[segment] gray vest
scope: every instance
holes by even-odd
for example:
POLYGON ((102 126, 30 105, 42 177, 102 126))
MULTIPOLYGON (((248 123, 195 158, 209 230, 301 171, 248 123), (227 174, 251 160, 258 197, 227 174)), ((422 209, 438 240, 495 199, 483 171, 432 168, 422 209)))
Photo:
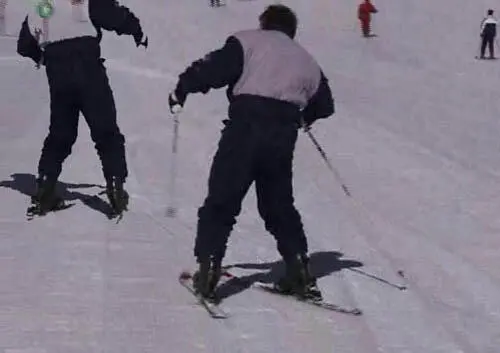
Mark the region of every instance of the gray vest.
POLYGON ((40 39, 44 42, 48 41, 52 42, 72 38, 84 36, 97 36, 97 31, 89 19, 88 0, 79 1, 69 0, 37 0, 29 1, 31 8, 29 14, 29 22, 33 30, 39 29, 42 31, 40 39), (37 4, 49 2, 53 6, 53 11, 51 16, 44 19, 40 16, 37 4))
POLYGON ((233 95, 248 94, 272 98, 296 104, 302 109, 306 106, 308 101, 317 92, 321 78, 321 69, 312 56, 301 46, 282 32, 266 30, 248 30, 237 32, 234 36, 241 43, 244 53, 244 64, 242 74, 233 90, 233 95))

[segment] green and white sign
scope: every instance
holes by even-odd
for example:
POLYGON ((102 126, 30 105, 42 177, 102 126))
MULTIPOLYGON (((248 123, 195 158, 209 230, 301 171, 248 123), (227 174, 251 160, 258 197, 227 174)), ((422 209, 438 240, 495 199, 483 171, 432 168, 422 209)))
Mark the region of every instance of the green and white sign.
POLYGON ((36 12, 41 18, 46 19, 50 18, 54 13, 55 9, 55 5, 53 0, 37 0, 35 4, 35 8, 36 12))

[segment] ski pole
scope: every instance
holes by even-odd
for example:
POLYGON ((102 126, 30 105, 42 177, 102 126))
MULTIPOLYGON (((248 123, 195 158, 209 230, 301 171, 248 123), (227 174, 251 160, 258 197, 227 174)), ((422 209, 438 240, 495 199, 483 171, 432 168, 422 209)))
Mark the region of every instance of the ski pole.
POLYGON ((177 158, 178 140, 179 118, 179 112, 175 113, 173 118, 174 124, 172 140, 172 146, 170 162, 170 172, 169 177, 168 192, 169 204, 166 211, 166 217, 175 217, 177 213, 176 201, 175 196, 175 184, 177 172, 177 158))
MULTIPOLYGON (((348 268, 348 270, 352 271, 367 277, 375 280, 382 283, 387 284, 387 285, 400 290, 406 290, 407 288, 406 286, 402 285, 395 284, 387 280, 380 277, 361 270, 360 269, 352 268, 348 268)), ((401 276, 402 271, 398 271, 398 273, 401 276)))
MULTIPOLYGON (((373 244, 378 241, 378 236, 372 231, 375 229, 373 220, 371 220, 370 214, 364 208, 362 204, 358 203, 356 199, 352 195, 342 179, 338 171, 333 166, 322 147, 320 145, 310 130, 304 122, 302 122, 302 126, 320 154, 327 166, 333 173, 337 180, 340 184, 346 196, 348 196, 351 201, 352 206, 352 210, 355 215, 358 222, 362 220, 367 220, 369 223, 364 225, 365 231, 372 234, 372 236, 365 235, 365 232, 360 232, 364 239, 376 249, 393 265, 395 262, 393 256, 383 249, 377 244, 373 244)), ((407 286, 399 286, 381 278, 373 275, 368 276, 390 285, 401 290, 407 289, 407 286)), ((397 271, 399 275, 404 278, 402 269, 397 271)), ((358 271, 353 271, 360 273, 359 269, 358 271)))
POLYGON ((325 152, 322 148, 318 142, 315 137, 309 129, 307 129, 306 132, 308 136, 311 140, 325 162, 327 166, 333 173, 335 177, 341 186, 344 192, 347 196, 352 197, 352 195, 343 180, 338 171, 334 167, 327 156, 325 152))

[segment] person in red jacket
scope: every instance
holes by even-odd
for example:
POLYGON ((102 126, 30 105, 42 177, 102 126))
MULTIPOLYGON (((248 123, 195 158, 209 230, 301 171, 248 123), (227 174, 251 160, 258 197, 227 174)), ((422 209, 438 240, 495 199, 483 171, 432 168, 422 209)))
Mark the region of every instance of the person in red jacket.
POLYGON ((378 11, 370 1, 371 0, 366 0, 358 6, 358 18, 361 22, 361 26, 363 37, 367 37, 371 36, 371 27, 370 29, 371 15, 373 13, 377 13, 378 11))

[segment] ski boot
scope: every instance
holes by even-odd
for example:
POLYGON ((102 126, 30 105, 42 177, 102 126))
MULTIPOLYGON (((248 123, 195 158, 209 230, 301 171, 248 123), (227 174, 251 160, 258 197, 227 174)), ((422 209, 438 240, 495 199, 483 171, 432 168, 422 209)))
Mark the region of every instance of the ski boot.
POLYGON ((221 265, 222 261, 209 256, 207 259, 198 259, 199 266, 199 270, 193 275, 193 284, 196 291, 199 294, 204 298, 212 302, 216 302, 217 301, 215 293, 216 288, 221 276, 221 265))
POLYGON ((123 186, 124 182, 123 180, 115 177, 107 179, 106 192, 108 198, 111 205, 113 209, 114 215, 115 216, 117 215, 121 217, 124 211, 126 211, 128 206, 129 196, 123 186))
POLYGON ((296 255, 285 261, 286 267, 286 273, 284 277, 274 284, 274 288, 284 294, 297 296, 298 298, 312 300, 322 300, 322 294, 316 283, 316 279, 311 276, 309 266, 309 260, 307 256, 302 254, 303 255, 296 255))
POLYGON ((57 196, 55 192, 56 180, 50 179, 45 176, 41 176, 36 180, 37 184, 37 190, 35 195, 31 197, 31 204, 27 211, 27 215, 30 219, 35 216, 42 216, 49 212, 59 210, 66 208, 66 205, 64 201, 61 197, 57 196))

